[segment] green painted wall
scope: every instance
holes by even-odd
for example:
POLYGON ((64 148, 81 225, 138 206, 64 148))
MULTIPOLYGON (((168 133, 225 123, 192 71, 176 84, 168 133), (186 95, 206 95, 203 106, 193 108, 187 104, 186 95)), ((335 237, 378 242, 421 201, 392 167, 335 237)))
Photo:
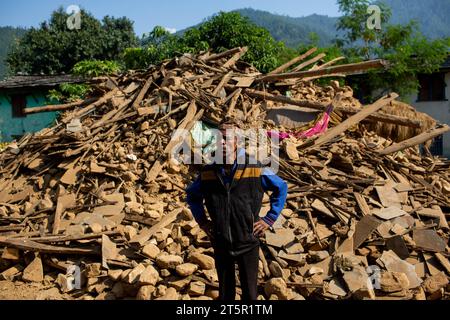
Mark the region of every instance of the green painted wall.
MULTIPOLYGON (((26 133, 33 133, 39 131, 52 124, 56 116, 56 112, 41 113, 28 115, 23 118, 13 118, 12 113, 11 98, 8 92, 0 92, 0 142, 10 142, 14 140, 14 136, 20 136, 26 133)), ((27 95, 27 108, 41 106, 47 105, 46 92, 37 92, 32 94, 27 95)))

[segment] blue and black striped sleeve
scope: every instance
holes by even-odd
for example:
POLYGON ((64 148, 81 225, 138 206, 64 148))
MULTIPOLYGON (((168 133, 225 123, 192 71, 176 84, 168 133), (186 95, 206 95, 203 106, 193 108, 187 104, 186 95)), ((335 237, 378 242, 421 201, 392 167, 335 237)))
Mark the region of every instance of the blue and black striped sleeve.
POLYGON ((201 179, 200 174, 195 181, 186 189, 187 195, 187 202, 190 209, 192 213, 194 218, 199 225, 201 225, 207 222, 207 218, 205 213, 204 202, 204 198, 201 189, 201 179))
POLYGON ((287 183, 268 168, 264 168, 261 177, 262 186, 265 192, 271 191, 270 202, 271 207, 270 210, 265 217, 262 218, 266 223, 272 226, 278 218, 285 205, 288 190, 287 183))

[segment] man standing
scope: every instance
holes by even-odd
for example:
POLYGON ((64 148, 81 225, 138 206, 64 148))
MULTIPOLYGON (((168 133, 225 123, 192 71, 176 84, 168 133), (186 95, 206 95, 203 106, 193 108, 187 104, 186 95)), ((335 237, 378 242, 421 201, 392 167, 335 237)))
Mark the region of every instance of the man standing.
POLYGON ((235 300, 235 264, 238 263, 240 280, 242 291, 242 300, 249 301, 257 299, 257 282, 259 258, 259 238, 274 224, 285 204, 287 193, 287 184, 280 178, 268 169, 264 169, 260 163, 255 161, 250 161, 244 150, 237 148, 236 132, 238 128, 237 124, 231 121, 222 123, 219 127, 221 134, 221 147, 224 155, 222 163, 215 163, 204 167, 199 176, 187 190, 187 201, 195 219, 210 238, 214 249, 215 262, 219 280, 219 300, 235 300), (263 196, 266 191, 272 191, 270 198, 271 209, 264 218, 259 217, 263 196), (204 206, 207 208, 211 222, 207 219, 204 206))

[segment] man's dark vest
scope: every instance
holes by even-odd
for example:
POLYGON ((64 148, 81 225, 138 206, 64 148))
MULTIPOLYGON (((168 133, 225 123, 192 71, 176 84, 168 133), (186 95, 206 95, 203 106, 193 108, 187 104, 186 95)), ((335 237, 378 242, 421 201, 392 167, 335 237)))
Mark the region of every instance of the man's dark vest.
POLYGON ((253 235, 253 226, 254 222, 258 221, 264 193, 261 181, 262 164, 249 164, 248 158, 245 164, 238 164, 232 181, 230 185, 225 185, 220 172, 222 166, 214 165, 205 166, 201 173, 201 186, 205 201, 205 205, 212 220, 213 224, 213 230, 215 239, 214 246, 216 250, 225 250, 234 256, 245 253, 259 245, 259 239, 253 235))

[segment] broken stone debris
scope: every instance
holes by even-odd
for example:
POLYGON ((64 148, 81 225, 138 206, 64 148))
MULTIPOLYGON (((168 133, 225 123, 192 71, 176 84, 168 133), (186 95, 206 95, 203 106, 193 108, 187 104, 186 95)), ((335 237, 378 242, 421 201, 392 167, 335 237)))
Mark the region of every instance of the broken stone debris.
MULTIPOLYGON (((337 299, 374 299, 397 294, 423 299, 448 298, 446 279, 449 275, 448 220, 450 188, 450 161, 440 158, 421 155, 417 148, 399 149, 395 142, 370 130, 369 124, 387 122, 391 125, 416 126, 421 124, 405 117, 387 116, 388 109, 398 105, 390 98, 382 99, 369 110, 354 99, 352 89, 335 81, 328 86, 317 86, 312 78, 282 78, 280 69, 268 77, 238 58, 246 51, 238 48, 222 54, 184 55, 144 71, 136 71, 114 77, 115 87, 100 83, 96 91, 104 93, 92 104, 64 112, 58 125, 24 137, 0 153, 0 279, 41 282, 47 273, 62 292, 83 292, 85 298, 190 299, 213 299, 217 297, 218 282, 211 245, 206 235, 194 221, 185 204, 185 189, 194 177, 195 169, 168 157, 170 150, 179 143, 171 136, 176 129, 191 129, 199 119, 215 125, 227 115, 241 122, 244 127, 289 132, 284 125, 265 118, 265 112, 290 104, 307 107, 321 113, 333 102, 330 129, 316 141, 292 136, 281 144, 280 175, 290 184, 287 205, 273 230, 267 232, 262 242, 259 278, 261 299, 301 299, 306 298, 337 299), (66 273, 71 265, 79 268, 83 278, 81 289, 76 289, 74 276, 66 273), (367 284, 378 276, 380 286, 367 284), (393 147, 398 151, 382 154, 385 149, 393 147), (30 257, 27 251, 37 251, 38 255, 30 257)), ((320 75, 320 64, 307 73, 320 75)), ((270 205, 266 196, 262 206, 269 211, 270 205)), ((315 125, 313 121, 301 129, 306 130, 315 125)))

